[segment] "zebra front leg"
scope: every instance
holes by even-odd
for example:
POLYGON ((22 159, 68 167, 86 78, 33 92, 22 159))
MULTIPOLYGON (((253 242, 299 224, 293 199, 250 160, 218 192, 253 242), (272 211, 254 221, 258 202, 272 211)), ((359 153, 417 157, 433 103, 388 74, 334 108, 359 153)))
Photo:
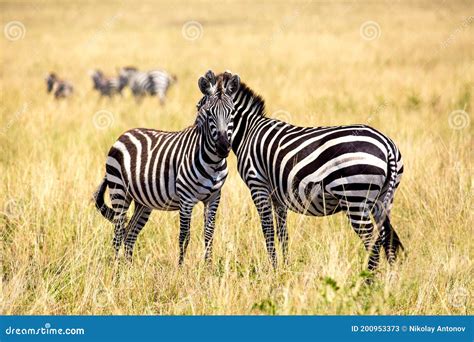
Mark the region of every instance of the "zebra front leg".
POLYGON ((135 202, 136 204, 134 213, 126 229, 125 244, 125 253, 128 260, 132 262, 133 252, 134 246, 138 235, 147 222, 150 215, 153 210, 140 204, 135 202))
POLYGON ((180 201, 180 222, 179 245, 179 260, 178 264, 181 266, 184 262, 184 258, 189 241, 190 237, 190 224, 193 207, 194 203, 186 201, 180 201))
POLYGON ((287 220, 287 216, 288 208, 279 203, 276 199, 272 200, 275 213, 276 222, 277 230, 277 236, 281 246, 282 250, 283 261, 286 265, 288 262, 288 243, 287 220))
POLYGON ((266 244, 267 252, 273 267, 276 268, 277 266, 277 258, 275 249, 274 234, 274 230, 272 214, 272 207, 268 191, 260 189, 252 189, 251 192, 252 198, 257 208, 258 213, 260 217, 263 232, 266 244))
POLYGON ((206 203, 204 211, 204 231, 205 253, 205 261, 210 262, 212 258, 212 250, 213 238, 215 226, 215 218, 217 210, 220 200, 220 191, 213 200, 206 203))

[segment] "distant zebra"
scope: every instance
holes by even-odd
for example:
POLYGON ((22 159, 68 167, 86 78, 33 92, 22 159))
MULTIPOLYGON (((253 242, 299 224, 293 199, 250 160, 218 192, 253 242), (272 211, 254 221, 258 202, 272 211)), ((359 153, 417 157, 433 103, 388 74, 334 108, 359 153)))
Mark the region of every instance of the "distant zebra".
POLYGON ((91 73, 91 77, 93 81, 95 91, 97 89, 102 96, 106 96, 111 97, 116 94, 122 95, 122 89, 126 86, 126 82, 122 77, 112 78, 106 77, 101 70, 96 70, 91 73))
POLYGON ((134 67, 125 67, 120 69, 119 73, 120 77, 125 83, 129 85, 132 92, 136 99, 141 100, 145 95, 158 96, 161 105, 165 104, 166 95, 170 86, 177 82, 177 76, 168 74, 166 71, 160 70, 154 70, 146 72, 142 72, 134 67))
POLYGON ((232 96, 238 89, 240 80, 237 75, 220 80, 218 93, 213 91, 217 86, 214 74, 209 70, 205 77, 199 78, 199 88, 207 97, 199 110, 196 122, 193 126, 178 132, 167 132, 150 129, 140 128, 129 130, 119 137, 110 150, 106 163, 106 174, 95 195, 95 202, 102 215, 115 224, 115 235, 113 243, 117 255, 124 240, 126 254, 131 260, 134 244, 138 234, 146 223, 152 210, 179 210, 180 215, 179 254, 179 265, 183 262, 190 235, 190 222, 192 210, 195 204, 202 200, 205 206, 204 216, 205 224, 204 236, 205 244, 205 259, 209 260, 212 253, 212 243, 216 211, 219 203, 221 190, 228 173, 226 158, 230 151, 230 140, 233 129, 231 114, 233 110, 232 96), (135 212, 125 228, 126 213, 132 201, 135 201, 135 212), (104 194, 108 186, 113 208, 108 207, 104 202, 104 194))
POLYGON ((56 99, 63 98, 70 96, 73 92, 73 86, 67 81, 59 79, 55 73, 50 73, 45 79, 47 88, 47 92, 49 93, 53 92, 56 99))
POLYGON ((392 140, 373 128, 363 125, 324 127, 299 127, 265 116, 264 100, 243 83, 233 97, 235 109, 232 148, 237 157, 239 173, 249 188, 260 217, 267 248, 272 263, 276 268, 277 260, 274 244, 274 230, 272 212, 272 205, 275 212, 277 233, 282 249, 284 260, 287 260, 288 238, 286 223, 288 209, 298 213, 313 216, 326 216, 342 211, 346 213, 354 230, 362 240, 369 253, 368 269, 373 271, 379 263, 380 249, 383 245, 389 263, 394 263, 399 249, 403 249, 400 239, 390 223, 390 215, 395 191, 399 184, 403 170, 402 156, 392 140), (370 215, 375 219, 377 231, 375 232, 370 215))

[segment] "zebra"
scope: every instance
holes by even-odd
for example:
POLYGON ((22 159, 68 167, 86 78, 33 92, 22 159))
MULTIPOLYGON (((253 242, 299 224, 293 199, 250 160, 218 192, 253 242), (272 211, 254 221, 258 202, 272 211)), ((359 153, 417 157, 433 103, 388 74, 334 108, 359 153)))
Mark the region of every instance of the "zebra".
MULTIPOLYGON (((381 246, 384 250, 389 264, 394 264, 399 250, 403 250, 403 246, 390 221, 390 215, 396 190, 399 185, 403 171, 403 161, 399 150, 392 140, 377 130, 365 125, 356 125, 325 127, 298 127, 285 122, 270 118, 265 116, 265 104, 263 98, 253 92, 245 83, 241 83, 239 89, 233 96, 235 111, 233 115, 234 129, 231 144, 237 160, 239 174, 248 187, 259 215, 268 253, 273 267, 277 266, 274 236, 273 211, 275 216, 277 236, 281 246, 283 259, 286 264, 288 251, 287 210, 311 216, 326 216, 340 212, 344 212, 369 253, 368 270, 373 272, 378 266, 381 246), (371 215, 374 219, 376 230, 371 220, 371 215)), ((218 75, 218 79, 224 76, 218 75)))
POLYGON ((177 82, 177 77, 162 70, 153 70, 146 72, 140 72, 137 68, 128 66, 120 69, 119 72, 119 76, 125 83, 129 85, 133 95, 139 102, 145 95, 158 96, 161 105, 165 105, 166 95, 170 86, 177 82))
POLYGON ((239 75, 230 75, 217 81, 213 72, 209 70, 204 77, 200 78, 198 84, 202 93, 206 95, 206 102, 201 105, 194 125, 178 132, 169 132, 143 128, 132 129, 121 135, 109 151, 106 163, 106 173, 94 196, 96 206, 102 215, 115 225, 113 244, 117 257, 123 241, 126 257, 131 261, 137 236, 146 223, 153 209, 170 211, 179 209, 180 221, 179 246, 179 266, 183 263, 185 254, 190 237, 190 221, 193 208, 196 203, 203 202, 205 207, 204 214, 205 261, 210 261, 212 254, 212 246, 216 212, 220 201, 221 190, 228 173, 226 158, 230 151, 230 140, 233 129, 231 118, 233 107, 232 96, 238 89, 240 82, 239 75), (125 226, 126 213, 133 200, 135 204, 135 210, 127 226, 125 226), (109 189, 112 209, 104 203, 104 196, 107 186, 109 189))
POLYGON ((59 79, 56 74, 52 72, 45 79, 46 84, 47 88, 47 93, 51 93, 54 89, 54 97, 57 99, 61 98, 65 98, 71 95, 72 95, 73 91, 74 90, 72 85, 67 81, 59 79))
POLYGON ((94 85, 94 89, 99 91, 102 96, 106 96, 111 97, 116 94, 122 95, 122 90, 126 85, 126 81, 122 78, 119 77, 115 78, 110 78, 105 76, 101 70, 95 70, 91 73, 91 77, 94 85))

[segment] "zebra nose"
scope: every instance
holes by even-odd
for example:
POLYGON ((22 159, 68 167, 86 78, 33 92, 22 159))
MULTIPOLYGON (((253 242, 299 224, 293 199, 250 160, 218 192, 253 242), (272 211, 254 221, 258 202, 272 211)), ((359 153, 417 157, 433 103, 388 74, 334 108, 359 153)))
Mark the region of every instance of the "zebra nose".
POLYGON ((230 143, 226 135, 227 134, 218 133, 216 145, 216 151, 219 157, 227 157, 230 151, 230 143))

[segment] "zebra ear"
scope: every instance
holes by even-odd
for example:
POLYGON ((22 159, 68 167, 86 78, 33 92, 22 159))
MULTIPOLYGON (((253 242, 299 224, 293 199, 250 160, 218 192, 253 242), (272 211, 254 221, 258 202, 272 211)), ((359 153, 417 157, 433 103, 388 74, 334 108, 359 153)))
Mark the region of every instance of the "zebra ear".
POLYGON ((230 95, 231 96, 235 94, 238 90, 240 86, 240 77, 237 75, 233 75, 228 82, 226 89, 226 94, 230 95))
POLYGON ((215 91, 215 86, 212 85, 210 80, 205 77, 200 77, 198 83, 198 85, 201 91, 204 95, 213 95, 215 91))
POLYGON ((217 82, 216 77, 213 71, 212 70, 208 70, 204 76, 205 78, 209 80, 212 85, 215 85, 217 82))

